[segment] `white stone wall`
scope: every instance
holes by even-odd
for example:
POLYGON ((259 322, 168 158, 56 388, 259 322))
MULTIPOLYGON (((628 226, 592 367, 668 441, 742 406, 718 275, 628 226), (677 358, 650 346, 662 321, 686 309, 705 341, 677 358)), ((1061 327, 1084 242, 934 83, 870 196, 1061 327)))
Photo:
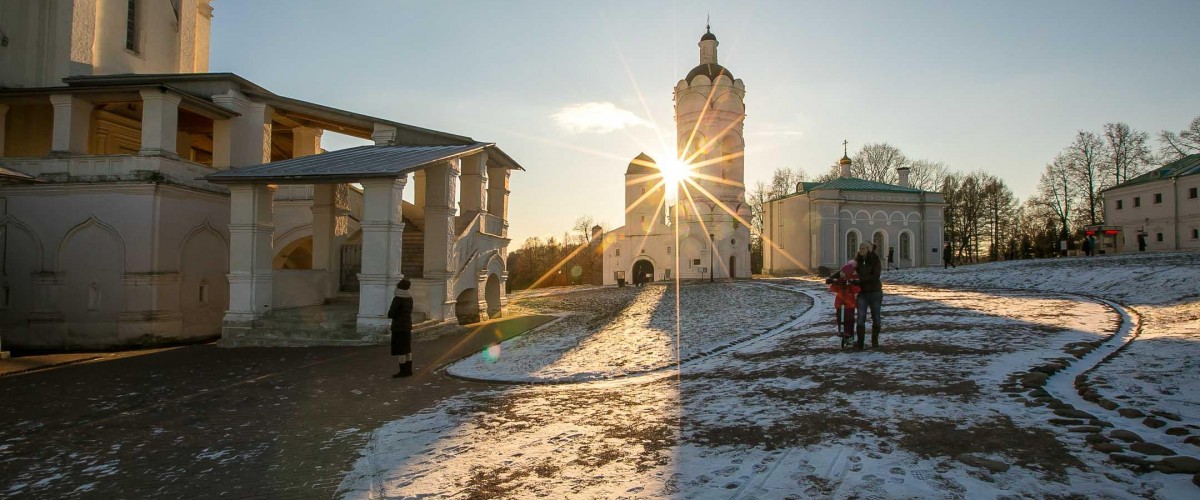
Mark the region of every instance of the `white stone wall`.
POLYGON ((211 11, 208 0, 181 0, 178 18, 170 1, 141 0, 137 2, 137 42, 133 51, 126 49, 127 0, 0 0, 0 32, 8 37, 8 46, 0 49, 0 87, 38 87, 62 85, 61 79, 69 76, 138 73, 206 72, 208 68, 209 34, 211 11))
POLYGON ((1105 225, 1121 227, 1117 242, 1118 252, 1138 252, 1137 234, 1140 229, 1146 233, 1147 251, 1158 251, 1182 249, 1200 249, 1200 238, 1193 237, 1196 231, 1200 231, 1200 198, 1189 198, 1191 188, 1200 189, 1200 174, 1171 179, 1167 179, 1108 190, 1103 193, 1105 225), (1162 196, 1162 202, 1155 203, 1155 194, 1162 196), (1140 199, 1140 206, 1135 206, 1135 198, 1140 199), (1121 208, 1116 208, 1120 200, 1121 208), (1162 242, 1157 238, 1162 234, 1162 242))
POLYGON ((6 343, 24 347, 63 348, 107 347, 129 343, 178 340, 219 334, 221 316, 227 304, 227 244, 228 198, 224 195, 165 185, 124 183, 98 183, 0 187, 5 212, 0 219, 8 240, 5 276, 9 289, 9 302, 0 315, 0 327, 6 343))

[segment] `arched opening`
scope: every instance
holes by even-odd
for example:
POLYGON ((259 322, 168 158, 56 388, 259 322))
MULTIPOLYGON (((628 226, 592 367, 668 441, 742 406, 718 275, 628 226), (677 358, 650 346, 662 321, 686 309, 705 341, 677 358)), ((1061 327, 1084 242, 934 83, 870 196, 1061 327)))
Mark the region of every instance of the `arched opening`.
POLYGON ((499 276, 491 272, 488 276, 485 287, 485 298, 487 305, 487 314, 489 319, 500 317, 502 312, 501 305, 501 289, 499 276))
POLYGON ((911 240, 911 235, 907 231, 901 233, 899 237, 899 262, 906 267, 913 267, 911 240))
POLYGON ((653 281, 654 271, 654 265, 648 261, 643 259, 636 262, 633 267, 633 282, 635 285, 653 281))
POLYGON ((736 278, 737 274, 736 273, 736 256, 731 255, 729 259, 729 270, 728 268, 730 278, 736 278))
POLYGON ((273 261, 273 269, 312 269, 312 249, 313 243, 311 235, 302 238, 298 239, 287 245, 278 253, 273 261))
POLYGON ((339 271, 339 288, 340 292, 354 293, 358 292, 359 288, 358 275, 361 271, 362 255, 361 230, 352 234, 340 248, 339 271))
POLYGON ((468 324, 477 323, 481 321, 478 299, 478 290, 475 288, 470 288, 461 292, 456 299, 455 314, 459 324, 468 324))
MULTIPOLYGON (((847 233, 846 242, 846 257, 842 260, 846 261, 853 259, 857 251, 859 244, 859 234, 855 231, 851 231, 847 233)), ((840 267, 840 263, 837 265, 840 267)))
POLYGON ((886 258, 886 239, 883 231, 879 230, 874 233, 872 242, 875 246, 874 250, 878 257, 882 259, 886 258))

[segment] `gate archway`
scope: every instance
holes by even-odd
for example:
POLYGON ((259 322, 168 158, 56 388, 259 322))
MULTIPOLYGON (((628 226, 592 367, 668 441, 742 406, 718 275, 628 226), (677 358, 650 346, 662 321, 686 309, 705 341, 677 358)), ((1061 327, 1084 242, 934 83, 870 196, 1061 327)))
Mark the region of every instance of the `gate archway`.
POLYGON ((644 259, 636 262, 633 267, 633 283, 638 284, 653 281, 654 271, 654 267, 652 263, 644 259))

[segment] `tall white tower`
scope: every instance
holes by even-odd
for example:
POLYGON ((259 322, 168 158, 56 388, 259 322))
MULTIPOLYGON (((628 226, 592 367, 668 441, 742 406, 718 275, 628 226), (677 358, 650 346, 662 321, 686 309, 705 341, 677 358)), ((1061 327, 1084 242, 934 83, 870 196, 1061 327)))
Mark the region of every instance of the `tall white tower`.
POLYGON ((699 41, 700 61, 675 88, 675 118, 677 130, 677 150, 681 159, 694 166, 692 179, 699 187, 689 185, 679 194, 680 247, 681 255, 680 276, 686 278, 750 278, 749 229, 750 209, 745 200, 743 123, 745 118, 745 84, 717 62, 718 39, 708 28, 699 41))

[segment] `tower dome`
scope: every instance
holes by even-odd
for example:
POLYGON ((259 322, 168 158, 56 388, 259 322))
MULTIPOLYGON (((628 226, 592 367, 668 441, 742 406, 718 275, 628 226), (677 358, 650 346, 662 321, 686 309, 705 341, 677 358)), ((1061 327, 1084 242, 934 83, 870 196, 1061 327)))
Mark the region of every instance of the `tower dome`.
POLYGON ((697 76, 704 75, 711 81, 715 81, 718 76, 723 74, 733 81, 734 77, 728 69, 718 64, 717 59, 717 47, 719 43, 715 35, 712 33, 710 28, 706 26, 706 32, 702 35, 698 44, 700 48, 700 64, 691 70, 686 76, 685 81, 689 83, 697 76))

